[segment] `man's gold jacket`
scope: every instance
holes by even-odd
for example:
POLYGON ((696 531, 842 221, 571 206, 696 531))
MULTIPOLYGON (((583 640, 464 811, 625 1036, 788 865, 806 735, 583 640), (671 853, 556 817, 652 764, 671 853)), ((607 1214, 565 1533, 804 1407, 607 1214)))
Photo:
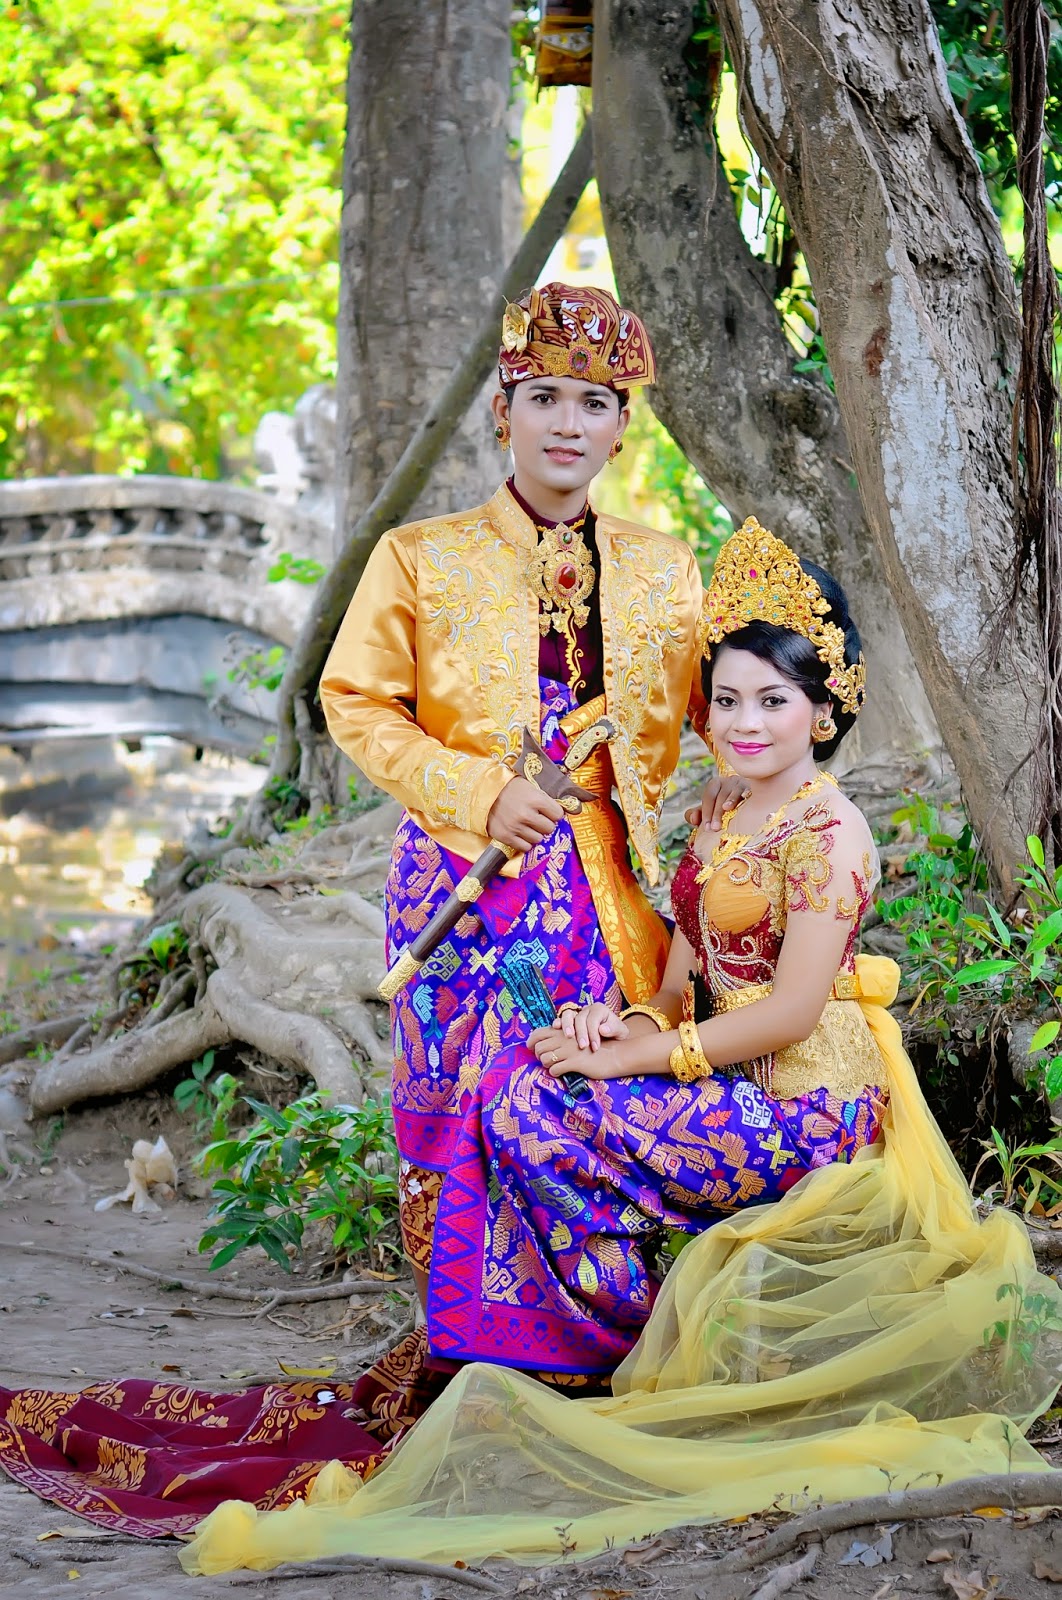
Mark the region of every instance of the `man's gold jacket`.
MULTIPOLYGON (((539 538, 535 526, 503 485, 487 504, 470 511, 408 524, 385 535, 373 551, 325 667, 319 690, 331 736, 371 781, 400 801, 428 835, 463 858, 474 859, 485 846, 488 813, 510 776, 525 725, 539 736, 539 606, 525 573, 539 538)), ((679 540, 600 513, 596 519, 605 693, 608 713, 619 727, 611 752, 615 778, 632 843, 651 883, 659 877, 659 815, 666 784, 677 760, 681 722, 688 707, 699 727, 705 718, 694 635, 703 591, 692 549, 679 540)))

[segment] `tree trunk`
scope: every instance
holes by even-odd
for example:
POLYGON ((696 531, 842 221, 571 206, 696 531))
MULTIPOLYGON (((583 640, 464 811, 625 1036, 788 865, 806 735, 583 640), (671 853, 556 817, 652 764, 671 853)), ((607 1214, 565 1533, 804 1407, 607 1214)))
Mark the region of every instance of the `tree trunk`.
POLYGON ((774 269, 752 255, 742 234, 722 164, 697 120, 683 54, 693 29, 694 0, 648 8, 634 0, 600 0, 595 12, 594 83, 595 164, 612 261, 623 294, 650 326, 659 361, 659 381, 651 395, 654 410, 738 523, 752 513, 805 555, 825 566, 845 587, 864 640, 872 692, 866 710, 842 751, 848 757, 890 746, 909 752, 935 744, 938 736, 864 515, 837 402, 823 381, 793 371, 797 357, 782 328, 773 298, 774 269))
POLYGON ((1036 730, 1041 679, 1030 608, 1003 639, 997 663, 989 648, 1011 562, 1013 497, 1010 473, 1011 377, 1017 366, 1019 322, 1013 272, 963 122, 948 90, 942 51, 925 0, 722 0, 718 8, 741 89, 742 115, 796 230, 809 267, 851 451, 869 521, 921 676, 961 780, 971 818, 1001 879, 1009 881, 1031 813, 1030 748, 1036 730))
MULTIPOLYGON (((478 326, 486 300, 496 300, 499 323, 512 185, 507 118, 511 64, 509 0, 446 0, 429 7, 412 0, 359 0, 354 10, 344 168, 337 382, 337 548, 393 467, 426 407, 443 386, 478 326)), ((497 487, 501 466, 486 406, 475 406, 411 515, 423 515, 478 503, 497 487)))

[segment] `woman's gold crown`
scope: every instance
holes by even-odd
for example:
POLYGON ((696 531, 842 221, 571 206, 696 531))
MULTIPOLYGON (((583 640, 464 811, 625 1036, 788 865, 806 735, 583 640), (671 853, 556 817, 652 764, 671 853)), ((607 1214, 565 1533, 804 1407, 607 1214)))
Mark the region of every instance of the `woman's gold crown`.
POLYGON ((701 612, 698 639, 702 654, 729 634, 757 620, 796 631, 808 639, 828 671, 826 687, 844 710, 857 715, 865 700, 866 667, 862 652, 854 663, 846 663, 844 634, 834 623, 822 620, 831 607, 814 578, 804 571, 795 552, 751 516, 721 547, 701 612))

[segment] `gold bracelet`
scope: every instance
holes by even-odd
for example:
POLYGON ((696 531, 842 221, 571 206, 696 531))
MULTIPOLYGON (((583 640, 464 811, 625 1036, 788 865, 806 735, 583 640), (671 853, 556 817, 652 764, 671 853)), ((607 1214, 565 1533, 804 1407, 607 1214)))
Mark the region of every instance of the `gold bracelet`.
POLYGON ((686 1082, 711 1074, 712 1069, 701 1044, 696 1024, 692 1021, 687 1020, 680 1023, 678 1030, 680 1041, 685 1054, 686 1065, 689 1076, 686 1082))
POLYGON ((621 1020, 625 1020, 632 1016, 639 1015, 649 1018, 661 1033, 672 1031, 674 1026, 670 1019, 658 1008, 645 1004, 636 1004, 625 1009, 619 1014, 621 1020))
POLYGON ((672 1049, 669 1058, 669 1067, 672 1075, 678 1083, 683 1084, 693 1081, 695 1074, 690 1073, 684 1048, 681 1043, 672 1049))

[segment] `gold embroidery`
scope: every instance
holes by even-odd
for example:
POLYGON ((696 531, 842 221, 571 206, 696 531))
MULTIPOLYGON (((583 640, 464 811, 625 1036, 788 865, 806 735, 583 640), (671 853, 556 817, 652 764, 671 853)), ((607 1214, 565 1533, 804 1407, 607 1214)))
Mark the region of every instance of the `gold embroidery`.
POLYGON ((871 887, 873 879, 873 865, 870 852, 864 852, 862 859, 862 872, 852 869, 852 876, 855 893, 854 899, 850 900, 838 895, 836 902, 836 917, 840 920, 858 923, 870 899, 871 887))
POLYGON ((288 1387, 268 1386, 262 1400, 262 1410, 255 1427, 246 1434, 245 1443, 275 1443, 281 1440, 300 1423, 320 1420, 325 1414, 325 1407, 317 1402, 318 1384, 296 1383, 288 1387))
POLYGON ((147 1468, 147 1453, 143 1448, 102 1437, 97 1441, 97 1468, 85 1477, 85 1483, 94 1487, 116 1488, 128 1491, 136 1489, 144 1479, 147 1468))
POLYGON ((613 677, 609 709, 617 723, 613 765, 633 843, 652 883, 657 880, 659 845, 659 818, 664 793, 650 807, 638 778, 638 746, 648 717, 650 702, 665 681, 665 657, 688 644, 681 609, 680 565, 677 559, 663 559, 659 541, 631 534, 617 534, 602 546, 601 611, 606 654, 611 646, 613 677), (620 583, 630 586, 619 592, 620 583))
POLYGON ((537 659, 537 609, 526 580, 526 553, 500 534, 487 512, 467 520, 453 519, 424 526, 421 541, 421 582, 426 631, 461 649, 470 663, 474 683, 480 688, 491 726, 487 741, 492 755, 502 762, 518 754, 524 725, 538 732, 537 659))

